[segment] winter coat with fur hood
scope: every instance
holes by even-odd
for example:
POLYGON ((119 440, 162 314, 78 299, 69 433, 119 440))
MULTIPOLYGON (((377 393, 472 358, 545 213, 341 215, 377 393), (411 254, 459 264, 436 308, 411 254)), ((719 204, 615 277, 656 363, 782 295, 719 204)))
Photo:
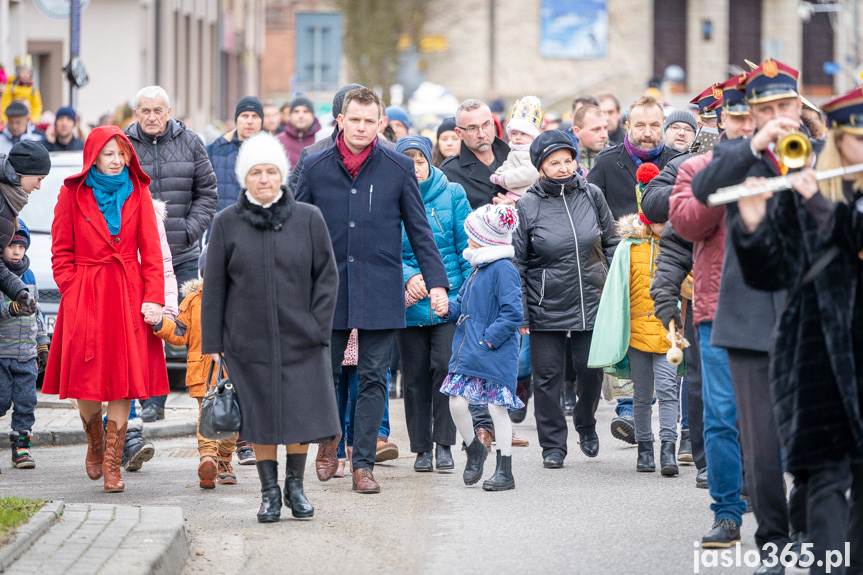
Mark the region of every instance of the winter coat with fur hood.
POLYGON ((149 178, 142 170, 134 153, 125 161, 134 189, 122 207, 122 224, 118 236, 112 236, 91 189, 84 181, 104 145, 113 137, 128 141, 124 133, 115 126, 94 128, 87 139, 83 155, 84 164, 81 172, 66 179, 60 191, 51 230, 53 275, 62 295, 43 385, 43 392, 72 398, 97 401, 110 401, 120 399, 144 399, 169 393, 163 346, 141 314, 142 302, 165 304, 164 266, 155 212, 148 188, 149 178))
POLYGON ((532 186, 518 203, 519 222, 513 237, 514 261, 522 280, 523 290, 524 326, 537 331, 592 331, 607 272, 608 266, 618 242, 611 213, 600 190, 577 175, 561 190, 556 186, 542 186, 543 179, 532 186))
POLYGON ((206 380, 211 361, 210 356, 201 354, 201 306, 202 280, 198 279, 186 281, 181 288, 183 298, 176 321, 164 315, 162 324, 152 327, 156 335, 168 343, 177 346, 188 346, 186 377, 186 385, 189 391, 190 397, 203 397, 206 390, 206 380))

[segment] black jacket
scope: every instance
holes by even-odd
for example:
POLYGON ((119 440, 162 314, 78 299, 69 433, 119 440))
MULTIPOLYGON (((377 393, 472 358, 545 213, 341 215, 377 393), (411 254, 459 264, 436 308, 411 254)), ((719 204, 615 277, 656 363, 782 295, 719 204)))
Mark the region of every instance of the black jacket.
POLYGON ((658 175, 646 185, 642 195, 642 210, 646 218, 655 223, 667 222, 669 217, 669 201, 676 179, 680 165, 693 156, 687 152, 676 156, 668 162, 658 175))
POLYGON ((668 330, 669 319, 675 319, 680 329, 680 316, 678 308, 681 292, 681 286, 692 269, 693 263, 693 244, 685 240, 677 234, 670 221, 666 223, 659 241, 659 253, 655 259, 656 268, 649 292, 654 302, 655 315, 668 330))
POLYGON ((455 182, 463 186, 472 209, 476 209, 491 202, 498 193, 506 193, 505 188, 492 184, 489 178, 506 159, 510 151, 508 145, 499 138, 495 138, 492 145, 495 160, 492 164, 487 166, 481 162, 469 148, 462 142, 459 153, 452 155, 443 162, 440 167, 450 182, 455 182))
MULTIPOLYGON (((21 187, 15 169, 8 163, 6 154, 0 154, 0 245, 4 249, 11 241, 18 226, 17 213, 7 199, 2 189, 6 186, 12 186, 21 187)), ((2 258, 0 258, 0 291, 13 301, 18 293, 27 288, 19 277, 2 264, 2 258)))
POLYGON ((151 179, 150 190, 154 199, 162 200, 167 204, 166 233, 174 265, 197 259, 201 255, 198 241, 213 220, 218 201, 216 177, 202 140, 179 120, 171 119, 164 133, 155 138, 141 131, 137 123, 131 124, 125 131, 135 150, 142 168, 151 179))
MULTIPOLYGON (((630 214, 637 213, 637 202, 635 188, 637 167, 627 152, 623 144, 618 145, 604 150, 597 156, 593 168, 588 172, 587 180, 598 187, 603 193, 616 222, 620 217, 630 214)), ((668 161, 680 153, 666 146, 655 163, 660 170, 664 168, 668 161)))
MULTIPOLYGON (((293 169, 288 182, 288 187, 292 192, 295 191, 305 159, 310 155, 321 152, 334 145, 339 132, 338 130, 334 130, 330 138, 326 138, 319 140, 303 149, 297 162, 293 169)), ((378 144, 385 148, 394 149, 395 145, 387 139, 378 137, 378 144)))
POLYGON ((773 197, 768 207, 767 217, 752 234, 746 231, 738 215, 728 224, 728 236, 739 259, 746 282, 756 289, 773 290, 788 289, 788 300, 777 325, 771 352, 770 377, 775 416, 788 470, 798 475, 849 458, 863 458, 863 418, 861 414, 861 393, 863 389, 863 373, 859 361, 863 354, 863 295, 861 291, 861 261, 855 252, 836 248, 827 235, 821 234, 808 202, 804 203, 797 193, 785 192, 773 197), (830 262, 812 278, 803 279, 820 260, 830 262))
MULTIPOLYGON (((785 302, 785 291, 768 292, 756 290, 745 283, 737 254, 731 245, 730 233, 726 238, 726 247, 718 298, 711 339, 711 346, 718 347, 768 352, 773 331, 785 302)), ((778 173, 770 160, 763 156, 759 158, 752 153, 749 139, 740 139, 718 143, 714 149, 712 161, 692 178, 692 188, 694 196, 705 205, 708 196, 720 188, 740 183, 748 177, 776 177, 778 173)), ((726 205, 726 225, 730 231, 734 219, 740 216, 735 202, 726 205)))
POLYGON ((626 133, 623 126, 623 118, 621 117, 617 127, 614 131, 609 131, 608 136, 608 140, 613 145, 617 145, 622 144, 625 137, 626 133))
POLYGON ((524 325, 538 331, 589 331, 593 329, 600 299, 607 275, 608 266, 618 242, 612 215, 600 190, 577 175, 577 182, 562 194, 558 191, 550 195, 537 181, 518 202, 519 223, 513 238, 516 266, 522 278, 524 325))

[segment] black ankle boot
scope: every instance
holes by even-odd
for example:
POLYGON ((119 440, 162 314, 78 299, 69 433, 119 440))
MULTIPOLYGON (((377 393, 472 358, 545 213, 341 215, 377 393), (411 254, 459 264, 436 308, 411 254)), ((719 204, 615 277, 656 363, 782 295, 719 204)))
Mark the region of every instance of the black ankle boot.
POLYGON ((515 482, 512 473, 512 456, 502 456, 500 450, 497 450, 497 460, 496 469, 494 475, 483 483, 482 488, 486 491, 501 491, 515 489, 515 482))
POLYGON ((305 467, 307 458, 307 454, 288 454, 286 458, 286 475, 284 493, 284 502, 286 506, 292 510, 292 516, 295 518, 311 518, 314 513, 314 508, 305 495, 303 489, 303 480, 305 467))
POLYGON ((463 476, 464 483, 467 485, 472 485, 478 482, 482 478, 484 462, 489 452, 478 438, 474 436, 474 440, 469 445, 464 448, 467 456, 467 460, 463 476))
POLYGON ((662 441, 660 449, 660 458, 661 474, 664 476, 673 476, 678 474, 679 472, 676 459, 676 447, 675 442, 669 441, 662 441))
POLYGON ((653 441, 647 442, 637 442, 638 448, 637 471, 640 472, 655 472, 655 463, 654 458, 653 441))
POLYGON ((270 460, 264 460, 256 463, 258 473, 261 484, 261 505, 257 515, 258 521, 262 523, 271 522, 278 522, 280 518, 280 514, 282 494, 278 484, 278 462, 270 460))

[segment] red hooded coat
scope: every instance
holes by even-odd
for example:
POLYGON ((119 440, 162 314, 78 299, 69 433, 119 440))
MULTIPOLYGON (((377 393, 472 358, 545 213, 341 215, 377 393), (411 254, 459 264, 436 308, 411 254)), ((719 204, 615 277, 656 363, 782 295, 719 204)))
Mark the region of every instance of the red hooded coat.
POLYGON ((66 179, 58 197, 52 229, 52 262, 54 278, 62 295, 42 392, 84 400, 107 401, 122 399, 138 399, 167 394, 169 389, 162 343, 143 319, 141 308, 143 302, 164 304, 164 282, 162 254, 155 213, 149 189, 150 178, 143 172, 134 151, 126 163, 134 190, 122 207, 120 235, 112 237, 91 189, 84 182, 100 151, 113 136, 129 141, 119 128, 110 126, 93 129, 86 141, 83 153, 84 165, 82 172, 66 179))

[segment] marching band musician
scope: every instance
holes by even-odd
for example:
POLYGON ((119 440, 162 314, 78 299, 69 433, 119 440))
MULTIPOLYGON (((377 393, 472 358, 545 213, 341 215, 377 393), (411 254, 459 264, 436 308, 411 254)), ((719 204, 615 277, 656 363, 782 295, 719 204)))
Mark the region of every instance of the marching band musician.
MULTIPOLYGON (((739 216, 729 223, 729 232, 746 282, 756 289, 788 289, 787 305, 781 315, 773 344, 770 376, 778 424, 788 471, 808 483, 808 533, 815 557, 822 557, 825 552, 845 549, 846 540, 850 545, 850 569, 838 572, 859 573, 863 567, 863 424, 861 417, 862 370, 856 366, 857 359, 863 357, 863 264, 859 255, 861 228, 856 202, 863 193, 860 174, 819 182, 810 168, 791 177, 794 193, 779 193, 771 202, 767 193, 738 200, 739 216), (850 487, 850 502, 845 496, 850 487)), ((863 89, 857 89, 824 105, 832 130, 817 163, 820 170, 863 163, 863 89)), ((827 572, 819 560, 810 567, 813 574, 827 572)), ((757 186, 762 180, 748 179, 745 186, 757 186)))

